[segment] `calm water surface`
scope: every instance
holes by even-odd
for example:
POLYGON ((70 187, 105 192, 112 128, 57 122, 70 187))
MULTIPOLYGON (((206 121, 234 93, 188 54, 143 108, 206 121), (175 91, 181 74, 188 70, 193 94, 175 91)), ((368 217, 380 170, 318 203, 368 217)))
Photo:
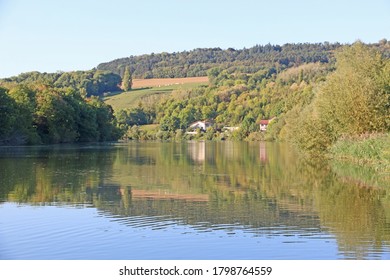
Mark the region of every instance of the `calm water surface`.
POLYGON ((287 146, 271 143, 200 142, 178 143, 154 143, 150 142, 102 145, 0 148, 0 259, 283 259, 390 259, 390 185, 389 174, 342 164, 330 165, 323 161, 303 161, 287 146))

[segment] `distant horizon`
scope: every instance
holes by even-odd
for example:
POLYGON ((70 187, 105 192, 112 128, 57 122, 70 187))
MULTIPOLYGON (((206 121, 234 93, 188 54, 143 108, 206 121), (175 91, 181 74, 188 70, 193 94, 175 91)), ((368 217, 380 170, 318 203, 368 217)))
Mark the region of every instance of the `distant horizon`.
POLYGON ((350 44, 358 40, 368 44, 375 43, 384 38, 390 38, 390 2, 386 0, 366 0, 345 1, 333 0, 312 2, 308 0, 289 1, 285 0, 273 1, 243 0, 239 2, 231 0, 209 0, 185 1, 177 0, 155 1, 116 0, 111 2, 91 0, 79 1, 75 0, 61 1, 39 0, 34 1, 22 0, 0 0, 0 36, 2 40, 0 47, 0 78, 9 77, 32 71, 47 72, 89 70, 101 63, 125 57, 154 53, 188 51, 199 48, 209 48, 218 47, 223 49, 232 48, 236 49, 249 48, 255 45, 297 43, 338 42, 342 44, 350 44))

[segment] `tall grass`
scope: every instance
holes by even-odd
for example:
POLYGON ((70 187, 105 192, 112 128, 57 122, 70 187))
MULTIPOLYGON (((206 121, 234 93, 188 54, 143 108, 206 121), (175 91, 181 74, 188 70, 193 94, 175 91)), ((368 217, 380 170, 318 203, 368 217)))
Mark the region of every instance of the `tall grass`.
POLYGON ((330 153, 333 159, 353 162, 362 165, 369 165, 373 166, 377 169, 385 170, 390 172, 390 133, 385 134, 370 134, 354 137, 340 138, 330 149, 330 153))

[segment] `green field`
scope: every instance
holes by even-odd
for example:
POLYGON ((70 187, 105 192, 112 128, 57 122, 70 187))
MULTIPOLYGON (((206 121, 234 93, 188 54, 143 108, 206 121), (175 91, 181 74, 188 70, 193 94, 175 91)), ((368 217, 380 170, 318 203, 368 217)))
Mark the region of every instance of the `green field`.
POLYGON ((104 98, 104 101, 108 104, 112 106, 115 111, 123 109, 132 108, 138 106, 139 102, 144 102, 149 99, 161 97, 167 95, 171 93, 175 90, 188 89, 195 88, 201 85, 203 85, 206 83, 189 83, 187 84, 179 84, 157 87, 138 88, 127 92, 123 92, 109 96, 104 98))

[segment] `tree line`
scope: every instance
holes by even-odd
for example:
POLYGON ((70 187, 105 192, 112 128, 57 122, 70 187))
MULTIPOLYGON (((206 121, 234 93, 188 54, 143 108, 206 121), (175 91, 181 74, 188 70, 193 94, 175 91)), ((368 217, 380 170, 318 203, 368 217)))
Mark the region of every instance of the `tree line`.
POLYGON ((85 98, 77 91, 71 88, 63 89, 41 84, 22 85, 0 87, 0 145, 45 144, 84 142, 104 141, 117 140, 120 136, 119 132, 116 126, 116 122, 112 108, 97 97, 85 98))
POLYGON ((18 84, 26 84, 39 83, 49 85, 58 88, 67 88, 69 87, 80 92, 80 94, 87 97, 94 96, 102 96, 106 93, 113 92, 121 90, 120 86, 122 80, 120 76, 114 73, 108 71, 92 70, 87 71, 60 72, 52 73, 41 73, 36 71, 32 72, 23 73, 17 76, 7 78, 0 80, 0 84, 9 84, 13 85, 18 84))
POLYGON ((341 46, 339 43, 322 43, 312 44, 307 43, 303 44, 286 44, 282 46, 269 44, 265 45, 257 45, 251 48, 237 49, 229 48, 225 50, 218 48, 201 48, 188 51, 169 53, 164 52, 156 54, 133 56, 117 59, 110 62, 98 64, 97 69, 112 72, 123 76, 126 68, 129 67, 135 78, 174 78, 187 77, 206 76, 209 69, 219 66, 225 69, 240 70, 244 72, 253 73, 264 67, 272 65, 276 65, 281 69, 305 63, 316 62, 329 62, 332 58, 332 52, 341 46))
MULTIPOLYGON (((174 78, 187 77, 206 76, 208 71, 212 68, 219 67, 232 72, 238 71, 246 73, 254 73, 262 69, 272 67, 279 71, 292 67, 308 63, 334 63, 334 52, 343 46, 341 43, 333 43, 325 42, 323 43, 304 43, 277 45, 257 45, 250 48, 237 49, 229 48, 225 50, 218 48, 200 48, 188 51, 169 53, 163 52, 163 53, 134 56, 116 59, 110 62, 102 63, 97 66, 98 70, 110 71, 123 77, 126 67, 130 68, 134 78, 174 78)), ((376 44, 371 44, 372 47, 379 49, 388 57, 390 57, 390 51, 386 46, 387 41, 384 39, 376 44)))

